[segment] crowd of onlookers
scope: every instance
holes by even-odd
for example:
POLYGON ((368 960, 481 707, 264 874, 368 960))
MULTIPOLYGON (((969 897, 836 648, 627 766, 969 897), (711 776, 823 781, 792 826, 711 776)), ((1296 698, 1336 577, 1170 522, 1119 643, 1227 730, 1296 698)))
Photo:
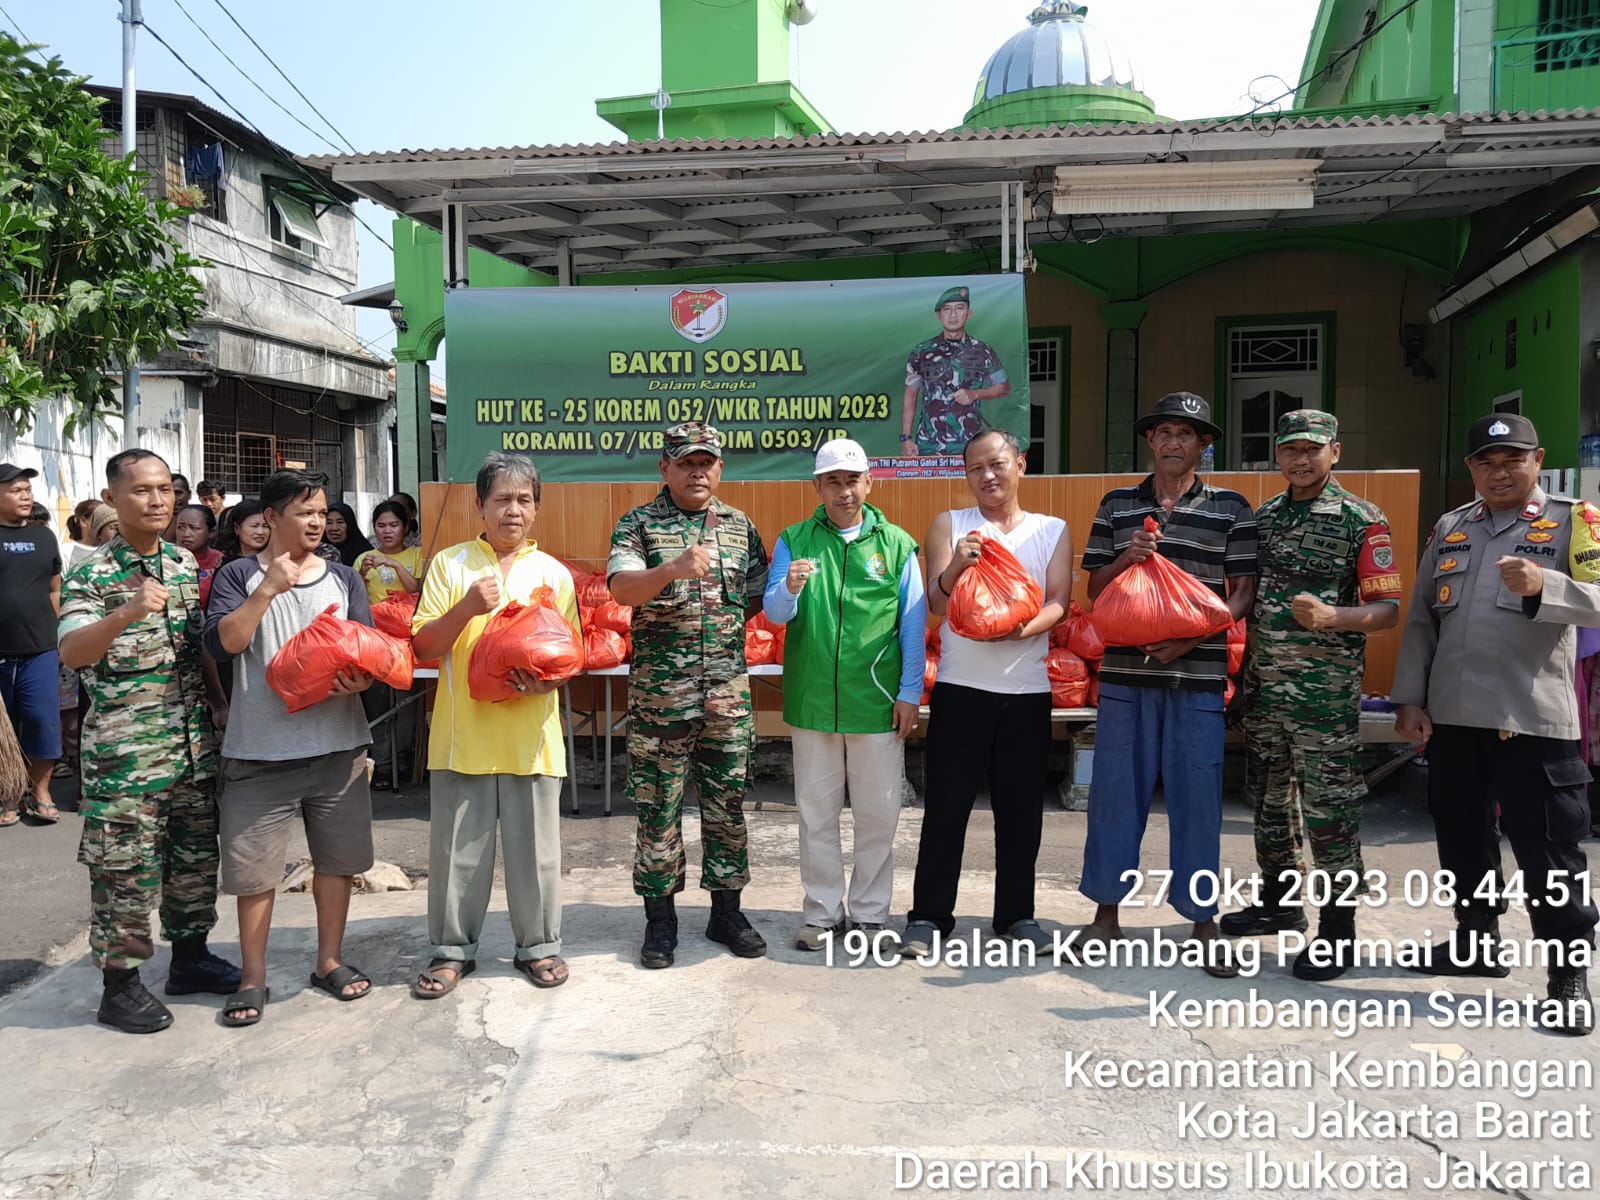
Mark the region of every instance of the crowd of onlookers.
MULTIPOLYGON (((398 592, 417 593, 422 573, 418 503, 409 493, 392 495, 374 508, 365 534, 357 514, 349 504, 331 503, 319 557, 351 567, 362 577, 372 604, 398 592)), ((268 542, 270 529, 258 497, 245 496, 229 504, 227 485, 205 478, 192 488, 185 475, 173 473, 174 517, 163 538, 193 553, 198 566, 201 608, 209 602, 211 581, 223 564, 263 552, 268 542)), ((64 525, 69 540, 63 549, 63 574, 119 533, 117 512, 103 497, 78 501, 64 525)), ((62 667, 58 675, 62 754, 53 771, 56 776, 72 775, 77 769, 82 688, 76 671, 62 667)), ((395 738, 380 737, 373 750, 378 769, 373 787, 388 791, 395 740, 407 755, 412 739, 397 725, 395 738)), ((363 697, 370 718, 387 711, 395 704, 389 688, 377 684, 363 697)), ((27 524, 48 530, 54 526, 50 509, 35 501, 27 524)), ((208 662, 205 669, 218 671, 223 696, 231 696, 231 666, 208 662)))

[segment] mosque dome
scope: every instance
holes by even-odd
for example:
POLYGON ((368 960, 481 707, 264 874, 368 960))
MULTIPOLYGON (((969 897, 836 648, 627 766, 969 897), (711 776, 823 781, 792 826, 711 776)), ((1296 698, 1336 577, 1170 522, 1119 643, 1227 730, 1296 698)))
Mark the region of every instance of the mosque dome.
POLYGON ((1111 39, 1087 21, 1087 6, 1074 0, 1044 0, 1029 14, 1029 27, 1011 38, 991 57, 978 83, 973 106, 963 123, 970 128, 1028 127, 1087 122, 1155 121, 1154 103, 1144 94, 1133 62, 1111 39))

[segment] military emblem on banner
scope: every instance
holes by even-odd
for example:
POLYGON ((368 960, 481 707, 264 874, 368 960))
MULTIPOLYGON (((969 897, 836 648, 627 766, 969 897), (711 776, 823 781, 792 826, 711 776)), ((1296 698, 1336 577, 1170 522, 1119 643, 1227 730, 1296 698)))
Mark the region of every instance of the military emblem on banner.
POLYGON ((684 289, 672 296, 669 302, 670 318, 673 326, 680 335, 697 344, 708 341, 722 331, 728 319, 729 297, 725 294, 713 288, 696 290, 684 289))

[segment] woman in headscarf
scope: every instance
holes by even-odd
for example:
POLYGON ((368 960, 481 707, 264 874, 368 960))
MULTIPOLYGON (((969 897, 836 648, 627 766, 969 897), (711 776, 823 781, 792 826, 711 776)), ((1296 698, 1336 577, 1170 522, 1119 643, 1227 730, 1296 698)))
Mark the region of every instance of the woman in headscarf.
POLYGON ((341 563, 352 567, 360 556, 373 548, 369 539, 361 532, 355 512, 349 505, 337 502, 329 504, 324 533, 324 546, 334 548, 341 563))

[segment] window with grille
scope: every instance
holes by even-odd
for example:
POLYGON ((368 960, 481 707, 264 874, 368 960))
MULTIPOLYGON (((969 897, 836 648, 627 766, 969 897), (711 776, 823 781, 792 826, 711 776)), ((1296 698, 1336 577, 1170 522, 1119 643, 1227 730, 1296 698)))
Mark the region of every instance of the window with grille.
POLYGON ((1269 470, 1275 467, 1274 446, 1277 422, 1286 413, 1301 408, 1322 408, 1325 349, 1328 331, 1322 323, 1302 325, 1269 325, 1232 328, 1229 333, 1228 360, 1227 434, 1230 461, 1240 470, 1269 470))
POLYGON ((266 476, 281 468, 296 467, 323 472, 330 477, 329 499, 337 499, 342 492, 341 425, 333 399, 309 391, 226 377, 204 393, 203 474, 244 495, 255 495, 266 476))
POLYGON ((1540 0, 1534 57, 1534 70, 1542 72, 1572 68, 1592 67, 1600 63, 1600 0, 1540 0))

